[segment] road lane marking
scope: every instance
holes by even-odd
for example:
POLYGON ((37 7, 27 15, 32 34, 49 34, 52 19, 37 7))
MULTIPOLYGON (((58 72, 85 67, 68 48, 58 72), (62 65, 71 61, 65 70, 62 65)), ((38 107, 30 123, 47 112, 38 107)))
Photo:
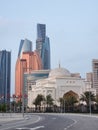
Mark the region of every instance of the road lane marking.
POLYGON ((76 124, 78 122, 76 120, 72 120, 75 122, 71 124, 65 128, 63 129, 66 130, 76 124))
POLYGON ((46 127, 44 126, 37 126, 39 127, 30 128, 30 130, 37 130, 38 129, 46 127))
MULTIPOLYGON (((6 128, 2 128, 2 130, 7 130, 8 129, 15 128, 17 130, 16 128, 19 127, 21 127, 21 122, 23 122, 23 124, 26 122, 23 120, 19 123, 20 122, 14 123, 11 124, 14 126, 9 126, 9 124, 5 125, 8 126, 6 128)), ((40 121, 42 119, 40 118, 42 117, 38 116, 37 115, 38 119, 32 122, 32 124, 36 123, 40 121)), ((29 123, 28 121, 27 124, 24 124, 26 125, 31 124, 32 119, 32 117, 29 123)), ((22 130, 22 129, 21 128, 21 130, 22 130)))
POLYGON ((51 119, 57 119, 55 117, 51 119))
POLYGON ((16 130, 30 130, 30 128, 16 128, 16 130))
POLYGON ((36 126, 38 127, 30 128, 16 128, 16 130, 36 130, 42 128, 44 128, 44 126, 36 126))

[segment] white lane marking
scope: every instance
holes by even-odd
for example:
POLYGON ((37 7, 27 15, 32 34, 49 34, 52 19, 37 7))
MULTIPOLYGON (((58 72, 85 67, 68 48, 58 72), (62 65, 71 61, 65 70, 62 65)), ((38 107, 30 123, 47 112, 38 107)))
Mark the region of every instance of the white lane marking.
POLYGON ((29 129, 31 130, 35 130, 46 127, 44 126, 37 126, 39 127, 31 128, 29 129))
POLYGON ((38 116, 38 120, 34 121, 33 120, 33 124, 39 122, 40 121, 42 117, 38 116))
POLYGON ((26 129, 30 130, 30 128, 16 128, 16 130, 26 130, 26 129))
MULTIPOLYGON (((15 128, 17 130, 16 127, 20 127, 19 126, 21 127, 21 122, 25 123, 24 120, 20 122, 20 125, 19 122, 15 123, 13 123, 11 124, 15 126, 14 127, 10 126, 9 126, 6 128, 2 128, 2 130, 10 129, 11 128, 15 128)), ((32 122, 32 124, 39 122, 41 119, 41 117, 40 116, 36 116, 39 118, 37 120, 32 122)), ((31 124, 31 122, 29 122, 25 125, 31 124)), ((19 129, 21 130, 23 129, 19 129)), ((31 119, 32 119, 32 118, 31 117, 31 119)), ((8 123, 8 125, 9 125, 9 124, 8 123)))
POLYGON ((72 120, 75 122, 71 124, 65 128, 63 129, 66 130, 76 124, 78 122, 76 120, 72 120))
POLYGON ((27 130, 25 129, 32 130, 36 130, 42 128, 44 128, 44 126, 37 126, 39 127, 29 128, 16 128, 16 130, 27 130))
POLYGON ((57 119, 55 117, 51 119, 57 119))

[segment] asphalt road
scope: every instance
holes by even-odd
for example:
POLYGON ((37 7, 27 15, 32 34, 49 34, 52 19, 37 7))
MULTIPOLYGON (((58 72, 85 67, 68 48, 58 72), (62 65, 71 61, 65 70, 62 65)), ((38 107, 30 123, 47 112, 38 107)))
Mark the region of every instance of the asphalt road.
POLYGON ((13 121, 5 123, 1 123, 0 130, 98 130, 98 120, 97 116, 93 117, 95 116, 86 115, 82 115, 68 114, 34 114, 36 115, 31 114, 26 117, 25 118, 25 119, 17 121, 13 121))

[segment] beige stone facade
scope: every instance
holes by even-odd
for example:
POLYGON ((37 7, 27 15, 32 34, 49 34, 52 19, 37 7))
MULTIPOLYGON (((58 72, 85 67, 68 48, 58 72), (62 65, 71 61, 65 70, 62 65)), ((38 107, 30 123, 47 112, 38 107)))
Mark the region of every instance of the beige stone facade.
POLYGON ((49 76, 48 78, 39 80, 36 81, 36 85, 32 85, 32 89, 29 91, 28 92, 28 106, 30 107, 34 107, 34 105, 30 102, 33 102, 39 93, 40 94, 41 94, 45 96, 45 97, 50 94, 54 100, 55 104, 59 106, 59 98, 63 97, 67 92, 72 91, 77 94, 80 99, 81 94, 85 93, 84 92, 89 90, 94 92, 95 94, 96 92, 96 90, 95 89, 91 89, 91 83, 82 78, 77 74, 72 75, 67 69, 61 68, 57 68, 55 69, 50 71, 49 76))

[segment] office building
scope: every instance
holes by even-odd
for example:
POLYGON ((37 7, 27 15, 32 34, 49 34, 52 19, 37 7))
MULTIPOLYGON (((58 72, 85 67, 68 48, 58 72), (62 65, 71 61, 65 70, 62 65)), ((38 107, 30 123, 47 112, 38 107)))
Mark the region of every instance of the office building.
POLYGON ((37 24, 37 38, 42 40, 44 42, 45 41, 46 33, 46 25, 44 24, 37 24))
POLYGON ((29 73, 27 72, 24 73, 24 95, 27 95, 25 99, 24 98, 25 104, 25 106, 32 106, 32 97, 34 93, 32 91, 31 93, 32 85, 36 85, 36 81, 39 80, 48 78, 48 77, 50 70, 35 70, 29 73), (30 105, 27 105, 28 104, 30 105))
POLYGON ((43 43, 42 52, 41 59, 42 57, 43 68, 46 69, 50 69, 50 42, 48 37, 45 37, 45 43, 43 43))
POLYGON ((41 58, 43 66, 43 69, 50 69, 51 68, 50 61, 50 43, 49 39, 46 35, 46 25, 44 24, 37 24, 37 36, 36 45, 36 49, 38 52, 41 58))
POLYGON ((5 103, 9 103, 10 101, 10 87, 11 73, 11 52, 9 51, 4 50, 0 51, 0 102, 5 103))
POLYGON ((22 53, 25 52, 32 52, 32 42, 30 40, 26 39, 25 40, 21 40, 19 48, 18 57, 21 57, 22 53))
POLYGON ((96 90, 97 95, 98 93, 98 59, 93 59, 92 62, 93 74, 93 88, 97 89, 96 90))
POLYGON ((20 99, 22 95, 23 83, 23 78, 24 72, 31 72, 33 70, 38 70, 42 69, 42 64, 41 59, 38 52, 36 51, 32 51, 31 46, 32 48, 32 44, 30 43, 33 43, 28 40, 24 40, 24 42, 21 41, 19 49, 18 57, 16 62, 15 73, 15 95, 20 98, 17 99, 21 100, 20 99))

